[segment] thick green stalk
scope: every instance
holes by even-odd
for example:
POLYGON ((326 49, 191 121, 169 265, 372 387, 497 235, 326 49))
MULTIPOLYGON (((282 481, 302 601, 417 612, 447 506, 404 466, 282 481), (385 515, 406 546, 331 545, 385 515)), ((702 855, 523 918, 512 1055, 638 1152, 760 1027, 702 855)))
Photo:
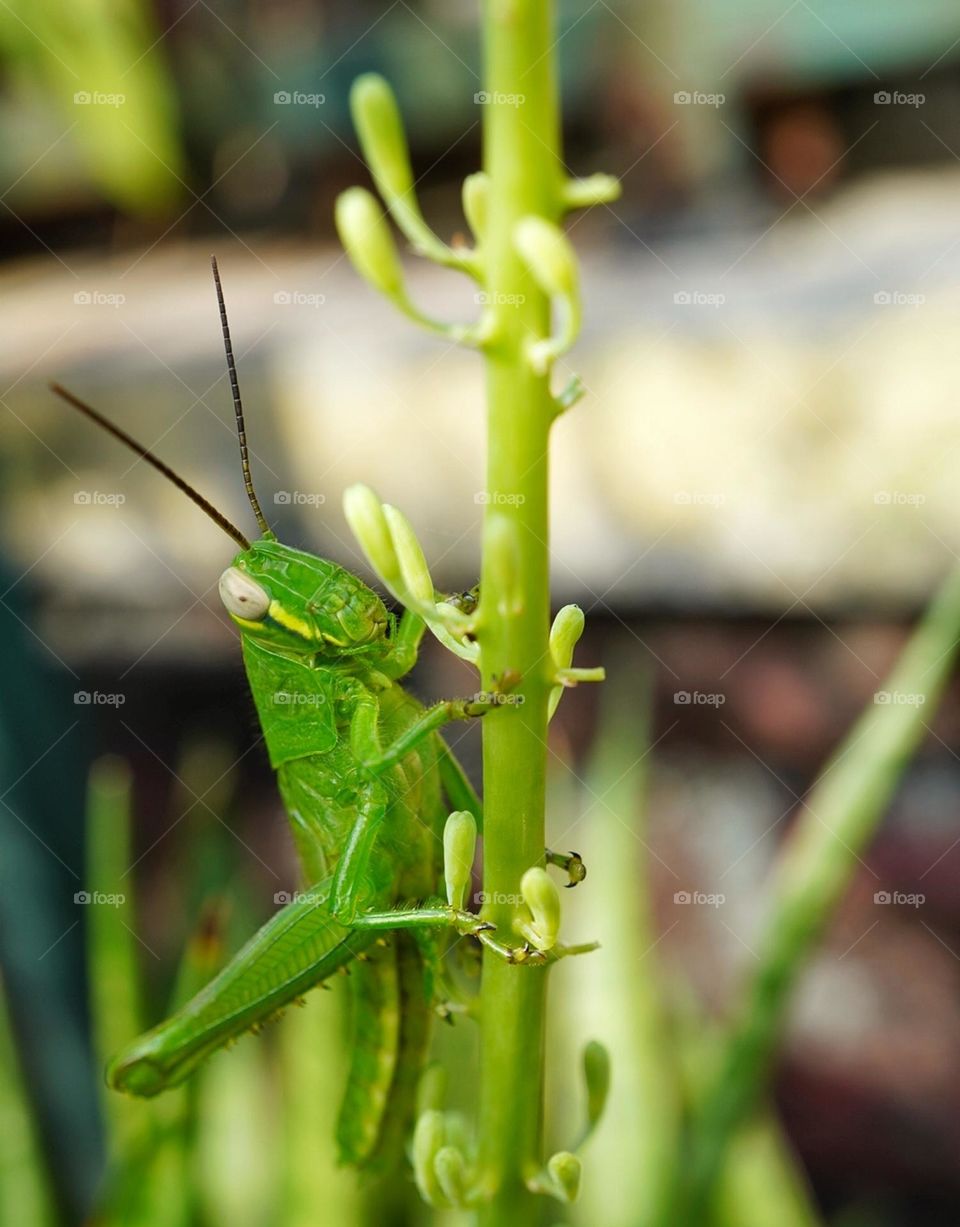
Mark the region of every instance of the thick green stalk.
MULTIPOLYGON (((548 437, 553 408, 546 375, 533 374, 524 354, 524 342, 549 334, 549 305, 513 248, 516 223, 530 214, 556 221, 560 211, 559 127, 554 73, 552 7, 548 0, 486 0, 484 7, 485 71, 484 168, 489 178, 488 220, 483 242, 488 300, 495 315, 494 339, 486 349, 488 412, 487 506, 485 515, 479 620, 484 684, 519 673, 521 703, 505 704, 484 717, 484 887, 487 913, 504 935, 511 932, 522 874, 532 865, 543 864, 547 710, 550 685, 548 538, 548 437)), ((484 957, 481 1015, 482 1070, 479 1120, 481 1185, 486 1199, 478 1214, 483 1227, 520 1227, 537 1221, 540 1207, 525 1183, 542 1162, 543 1042, 546 974, 542 969, 508 965, 487 951, 484 957)))

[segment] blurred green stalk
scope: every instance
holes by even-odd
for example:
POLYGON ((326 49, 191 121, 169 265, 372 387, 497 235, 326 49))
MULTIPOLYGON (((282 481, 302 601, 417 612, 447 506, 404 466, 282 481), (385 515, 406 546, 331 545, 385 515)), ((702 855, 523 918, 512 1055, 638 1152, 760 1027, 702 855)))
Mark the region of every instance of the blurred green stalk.
POLYGON ((48 1179, 35 1130, 30 1107, 21 1076, 13 1034, 8 1018, 2 980, 0 980, 0 1224, 26 1224, 30 1227, 51 1227, 55 1220, 55 1211, 48 1192, 48 1179))
POLYGON ((947 579, 910 638, 885 686, 854 726, 815 784, 784 850, 771 884, 772 914, 759 942, 759 965, 752 976, 725 1045, 724 1056, 695 1123, 689 1156, 684 1165, 683 1186, 676 1190, 674 1207, 660 1221, 667 1227, 704 1227, 713 1190, 734 1134, 756 1102, 768 1076, 791 993, 808 955, 826 928, 859 863, 859 858, 885 813, 952 669, 960 638, 960 570, 947 579))

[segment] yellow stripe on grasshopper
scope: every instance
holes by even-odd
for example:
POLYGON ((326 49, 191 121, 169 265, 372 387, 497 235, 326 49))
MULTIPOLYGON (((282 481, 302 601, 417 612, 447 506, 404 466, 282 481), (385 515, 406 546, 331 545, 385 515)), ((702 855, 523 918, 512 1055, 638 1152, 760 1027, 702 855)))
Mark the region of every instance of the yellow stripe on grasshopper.
POLYGON ((314 638, 313 630, 309 623, 286 610, 278 600, 272 600, 268 610, 268 617, 285 628, 292 631, 305 640, 310 640, 314 638))

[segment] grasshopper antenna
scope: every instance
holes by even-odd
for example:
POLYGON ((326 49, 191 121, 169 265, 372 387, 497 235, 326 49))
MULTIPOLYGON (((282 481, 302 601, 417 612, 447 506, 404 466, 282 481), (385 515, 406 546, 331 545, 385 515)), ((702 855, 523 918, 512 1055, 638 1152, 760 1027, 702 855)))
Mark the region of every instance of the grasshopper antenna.
POLYGON ((56 382, 52 382, 49 386, 56 395, 89 418, 162 474, 198 506, 225 532, 245 550, 250 549, 250 541, 224 515, 151 451, 111 421, 56 382))
POLYGON ((216 257, 211 255, 211 264, 216 290, 225 352, 235 414, 240 450, 243 478, 248 500, 253 511, 262 535, 273 539, 274 535, 263 514, 254 488, 251 474, 243 411, 223 292, 216 257))

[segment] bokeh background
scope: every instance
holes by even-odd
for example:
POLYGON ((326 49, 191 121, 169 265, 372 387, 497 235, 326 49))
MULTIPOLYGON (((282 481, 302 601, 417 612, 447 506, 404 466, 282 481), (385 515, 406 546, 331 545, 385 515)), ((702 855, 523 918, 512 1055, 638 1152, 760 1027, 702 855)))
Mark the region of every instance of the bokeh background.
MULTIPOLYGON (((484 466, 482 378, 476 357, 416 332, 357 279, 332 235, 332 201, 342 188, 367 179, 346 114, 349 83, 362 70, 388 75, 404 109, 424 211, 445 238, 463 229, 458 185, 480 162, 478 15, 475 3, 193 0, 10 0, 0 6, 0 944, 4 1001, 0 1222, 79 1223, 103 1195, 108 1142, 89 1021, 84 794, 90 762, 112 752, 133 768, 133 845, 122 875, 151 1018, 160 1017, 180 953, 203 908, 217 905, 223 944, 233 947, 297 881, 293 856, 216 584, 232 546, 191 504, 49 394, 47 380, 59 379, 145 440, 238 523, 247 524, 209 264, 214 250, 223 274, 261 499, 280 537, 364 571, 339 509, 343 487, 362 479, 412 518, 441 588, 461 591, 476 582, 484 466)), ((552 555, 556 602, 578 601, 589 617, 579 660, 608 666, 618 705, 585 688, 566 699, 554 727, 553 840, 602 866, 620 846, 653 910, 655 957, 677 993, 720 1017, 752 957, 767 869, 818 767, 878 689, 908 626, 960 548, 960 10, 947 0, 561 1, 558 32, 568 167, 620 176, 624 197, 570 223, 583 263, 586 329, 562 374, 580 374, 589 395, 556 429, 552 555), (598 763, 598 727, 622 755, 598 763)), ((960 1216, 960 692, 953 688, 797 998, 775 1090, 780 1113, 824 1219, 841 1227, 955 1224, 960 1216)), ((308 1023, 287 1021, 214 1063, 199 1093, 204 1131, 189 1160, 204 1223, 362 1222, 354 1186, 319 1155, 331 1118, 295 1097, 307 1075, 320 1103, 336 1099, 339 1025, 324 1001, 308 1023), (339 1218, 316 1219, 316 1197, 343 1198, 339 1218), (283 1129, 297 1120, 305 1174, 283 1129)), ((571 929, 606 941, 591 968, 559 968, 554 999, 558 1069, 590 1034, 605 1035, 628 1073, 630 1039, 615 1022, 625 988, 645 975, 652 947, 619 934, 598 876, 565 900, 571 929)), ((630 1132, 643 1106, 614 1096, 613 1125, 595 1140, 577 1223, 631 1224, 630 1132)), ((434 314, 469 320, 478 310, 470 286, 410 259, 412 296, 434 314)), ((462 692, 471 676, 433 645, 413 680, 423 698, 462 692)), ((558 1122, 576 1108, 577 1087, 561 1072, 552 1093, 558 1122)), ((476 779, 476 732, 453 736, 476 779)), ((409 1222, 415 1211, 391 1203, 369 1221, 409 1222)))

